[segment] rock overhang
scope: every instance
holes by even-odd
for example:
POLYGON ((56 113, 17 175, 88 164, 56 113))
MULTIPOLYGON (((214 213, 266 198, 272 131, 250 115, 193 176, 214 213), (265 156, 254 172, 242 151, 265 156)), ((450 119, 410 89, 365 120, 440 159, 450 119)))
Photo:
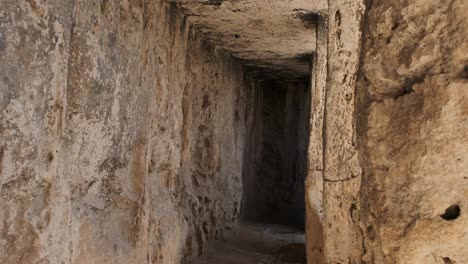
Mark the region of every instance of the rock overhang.
POLYGON ((311 55, 316 51, 316 26, 319 15, 325 12, 327 3, 323 0, 200 0, 176 0, 171 2, 176 4, 184 15, 187 23, 193 26, 212 44, 221 48, 245 65, 248 71, 260 78, 277 78, 294 79, 307 77, 310 73, 311 55))

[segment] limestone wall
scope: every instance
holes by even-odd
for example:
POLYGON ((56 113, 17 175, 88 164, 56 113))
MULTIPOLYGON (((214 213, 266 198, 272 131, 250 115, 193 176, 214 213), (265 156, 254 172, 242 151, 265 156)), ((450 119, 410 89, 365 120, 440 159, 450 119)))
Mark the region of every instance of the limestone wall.
POLYGON ((240 66, 220 51, 201 41, 174 5, 164 4, 160 1, 17 1, 1 0, 0 17, 0 263, 185 263, 191 256, 200 254, 207 242, 221 235, 222 231, 236 220, 240 206, 242 157, 245 134, 246 87, 252 85, 240 66))
POLYGON ((329 2, 327 21, 328 42, 324 44, 327 49, 326 75, 320 68, 320 52, 317 56, 313 92, 313 108, 309 157, 309 174, 307 182, 308 221, 307 236, 309 263, 467 263, 467 221, 465 215, 468 192, 466 181, 467 110, 467 22, 465 16, 468 7, 461 0, 444 3, 422 1, 342 1, 329 2), (328 79, 322 94, 320 80, 324 75, 328 79), (322 118, 322 101, 325 101, 322 118), (323 154, 323 159, 314 155, 323 154))
POLYGON ((323 189, 324 155, 323 151, 324 145, 324 117, 326 89, 327 70, 328 28, 327 17, 320 17, 317 27, 317 50, 312 59, 311 84, 311 98, 310 133, 308 151, 308 165, 307 176, 305 180, 305 196, 306 214, 307 260, 309 264, 314 263, 323 263, 324 259, 323 245, 324 241, 323 234, 323 189))
POLYGON ((358 87, 361 98, 360 125, 358 126, 360 135, 361 157, 364 172, 361 185, 362 222, 366 253, 363 258, 368 263, 468 263, 468 221, 466 217, 468 194, 468 164, 466 147, 468 143, 468 84, 467 80, 468 44, 468 23, 466 17, 468 6, 464 1, 399 1, 374 1, 368 8, 364 30, 363 54, 361 67, 362 73, 358 87), (454 218, 457 205, 460 210, 459 218, 449 220, 442 218, 447 208, 454 218))
POLYGON ((347 0, 329 2, 328 11, 320 18, 317 30, 317 53, 315 57, 312 80, 312 109, 308 175, 306 183, 307 223, 307 245, 308 263, 359 263, 362 255, 362 238, 359 222, 359 196, 361 176, 361 170, 356 142, 356 127, 355 116, 356 112, 355 99, 356 79, 358 72, 361 38, 361 24, 365 8, 363 1, 347 0))
MULTIPOLYGON (((245 73, 243 67, 220 48, 214 47, 189 22, 191 16, 203 16, 199 9, 181 9, 174 1, 150 1, 0 0, 0 263, 186 263, 234 223, 239 215, 243 175, 261 175, 259 168, 269 168, 264 175, 281 171, 281 175, 295 175, 291 169, 305 169, 304 154, 294 155, 294 143, 304 152, 307 146, 307 136, 300 133, 298 142, 291 141, 291 133, 264 128, 262 108, 269 95, 245 73), (251 163, 265 153, 278 155, 265 162, 251 163), (284 168, 272 166, 277 159, 288 160, 284 168)), ((409 0, 337 0, 320 3, 318 22, 315 32, 310 26, 317 18, 315 12, 307 13, 307 34, 317 34, 308 49, 315 47, 311 90, 304 97, 289 94, 270 115, 294 121, 293 130, 304 131, 307 116, 305 102, 311 101, 309 160, 305 192, 308 263, 468 263, 467 200, 467 94, 468 6, 461 0, 440 1, 409 0), (285 105, 296 103, 304 107, 297 111, 275 112, 285 105), (295 125, 294 117, 303 120, 295 125)), ((245 211, 252 202, 262 202, 271 182, 265 180, 257 186, 253 177, 244 177, 245 211)), ((296 206, 303 195, 298 184, 288 198, 292 203, 278 204, 278 211, 296 206)), ((274 7, 288 16, 306 9, 281 4, 274 7)), ((252 44, 238 32, 217 33, 222 40, 227 36, 252 44)), ((295 185, 297 181, 277 176, 275 185, 295 185)), ((216 9, 223 1, 211 1, 203 10, 216 9)), ((291 31, 289 21, 284 28, 310 40, 302 31, 291 31)), ((266 46, 258 45, 255 50, 270 54, 266 46)), ((252 20, 252 27, 257 31, 262 20, 252 20)), ((289 41, 280 43, 289 49, 289 41)), ((208 33, 215 28, 201 28, 208 33)), ((291 47, 297 53, 301 48, 291 47)))

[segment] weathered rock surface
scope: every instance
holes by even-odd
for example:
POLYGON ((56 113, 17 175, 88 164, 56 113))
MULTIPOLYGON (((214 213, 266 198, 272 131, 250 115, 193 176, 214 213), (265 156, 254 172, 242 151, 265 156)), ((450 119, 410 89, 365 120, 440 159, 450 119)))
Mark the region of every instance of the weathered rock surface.
POLYGON ((367 12, 364 40, 362 68, 362 80, 359 86, 363 105, 360 124, 363 169, 365 173, 362 179, 361 194, 362 210, 361 214, 366 253, 363 258, 367 263, 468 263, 468 221, 466 215, 468 208, 468 164, 466 147, 468 143, 468 83, 467 79, 468 47, 468 22, 466 18, 468 7, 463 1, 434 2, 420 1, 374 1, 367 12), (441 217, 450 206, 452 213, 448 220, 441 217), (457 218, 456 205, 461 211, 457 218))
MULTIPOLYGON (((238 221, 243 193, 243 210, 249 218, 299 216, 305 201, 308 263, 468 263, 467 177, 468 113, 468 36, 467 5, 461 0, 442 2, 419 0, 254 1, 206 0, 148 1, 0 0, 0 263, 188 263, 238 221), (312 72, 310 90, 303 80, 312 72), (308 172, 304 154, 308 146, 308 172), (301 182, 306 175, 305 191, 301 182), (310 124, 310 135, 304 134, 310 124)), ((262 260, 271 261, 274 257, 267 253, 262 260)))
POLYGON ((0 134, 1 181, 0 204, 0 263, 186 263, 192 256, 200 254, 207 241, 220 236, 223 230, 235 222, 240 208, 242 158, 245 126, 246 87, 253 85, 239 64, 196 36, 177 9, 160 1, 47 1, 12 1, 2 0, 0 14, 0 134))
POLYGON ((359 196, 361 172, 355 140, 355 107, 354 100, 361 42, 361 34, 360 27, 365 7, 363 1, 347 0, 329 1, 328 14, 318 28, 317 41, 317 55, 314 62, 312 96, 312 102, 311 131, 309 153, 309 170, 306 184, 307 224, 308 263, 360 263, 362 254, 362 241, 358 215, 359 209, 359 196))
POLYGON ((176 0, 177 5, 185 12, 187 21, 195 25, 212 42, 224 49, 233 56, 240 59, 258 77, 263 78, 290 79, 306 77, 310 75, 310 56, 315 50, 315 32, 317 21, 317 14, 322 13, 326 10, 327 0, 254 0, 176 0))
POLYGON ((328 25, 326 17, 322 17, 318 24, 317 30, 316 43, 317 49, 316 54, 313 58, 311 77, 311 105, 308 154, 308 169, 305 181, 305 196, 306 228, 305 228, 307 240, 307 257, 308 263, 323 263, 324 259, 323 218, 323 190, 324 186, 323 182, 324 164, 324 136, 324 120, 327 71, 328 25))
POLYGON ((311 132, 309 155, 309 175, 306 183, 308 263, 466 263, 467 223, 464 214, 468 192, 466 181, 467 110, 467 22, 463 14, 467 14, 467 5, 459 1, 440 3, 421 1, 344 1, 330 1, 326 18, 327 38, 324 42, 319 25, 317 41, 317 56, 313 73, 311 132), (326 45, 327 62, 325 66, 321 63, 322 45, 326 45), (328 82, 323 85, 324 77, 328 82))

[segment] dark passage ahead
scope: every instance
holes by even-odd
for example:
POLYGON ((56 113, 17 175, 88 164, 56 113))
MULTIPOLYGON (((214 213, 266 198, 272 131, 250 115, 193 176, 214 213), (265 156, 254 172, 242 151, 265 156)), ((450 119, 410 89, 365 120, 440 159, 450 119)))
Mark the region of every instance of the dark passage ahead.
POLYGON ((253 221, 271 224, 278 224, 294 226, 303 229, 305 220, 304 181, 307 171, 307 155, 309 132, 310 102, 310 90, 307 81, 291 81, 271 80, 258 83, 255 103, 257 112, 252 123, 251 135, 247 138, 252 142, 247 142, 248 149, 245 154, 245 165, 243 179, 243 201, 241 215, 243 220, 253 221))

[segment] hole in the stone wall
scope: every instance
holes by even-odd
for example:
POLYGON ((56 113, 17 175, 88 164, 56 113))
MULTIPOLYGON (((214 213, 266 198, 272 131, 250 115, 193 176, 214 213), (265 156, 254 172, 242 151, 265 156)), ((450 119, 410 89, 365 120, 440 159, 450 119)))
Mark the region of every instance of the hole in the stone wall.
POLYGON ((391 36, 390 36, 386 38, 386 44, 389 44, 391 42, 392 38, 391 36))
POLYGON ((415 91, 414 90, 411 86, 406 86, 403 88, 404 94, 409 94, 415 91))
POLYGON ((208 109, 206 108, 210 107, 211 104, 210 99, 208 94, 205 94, 203 97, 203 101, 202 106, 203 110, 208 109))
POLYGON ((53 161, 54 157, 53 153, 49 152, 47 156, 47 160, 50 162, 53 161))
POLYGON ((457 205, 450 205, 452 206, 448 207, 442 215, 439 216, 445 220, 449 221, 457 219, 459 217, 461 210, 459 206, 457 205))
POLYGON ((372 226, 368 226, 367 228, 367 232, 369 239, 373 241, 374 239, 375 241, 375 237, 376 235, 374 229, 372 226))
POLYGON ((350 216, 353 221, 355 221, 357 218, 357 207, 355 203, 352 203, 349 210, 350 212, 350 216))
POLYGON ((445 264, 452 264, 456 262, 452 261, 452 259, 448 257, 442 257, 442 259, 444 263, 445 264))
POLYGON ((336 25, 337 27, 341 26, 341 14, 340 10, 337 10, 335 14, 335 19, 336 25))

